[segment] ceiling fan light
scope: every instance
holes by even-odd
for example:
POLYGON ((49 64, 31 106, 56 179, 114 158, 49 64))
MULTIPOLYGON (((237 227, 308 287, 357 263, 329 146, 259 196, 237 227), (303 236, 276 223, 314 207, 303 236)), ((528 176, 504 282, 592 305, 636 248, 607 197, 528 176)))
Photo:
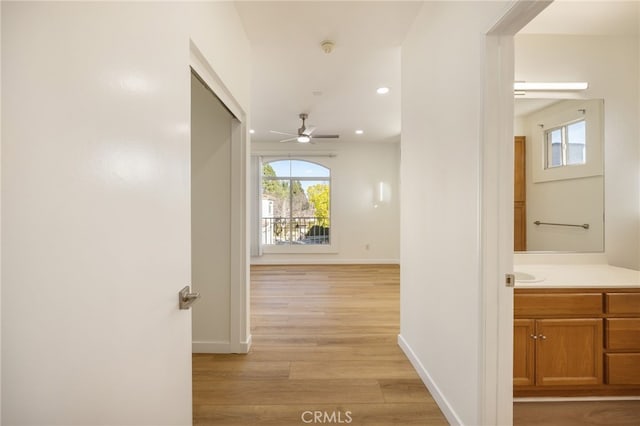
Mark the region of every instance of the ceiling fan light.
POLYGON ((302 136, 298 136, 297 141, 297 142, 302 143, 306 143, 310 142, 311 138, 310 137, 305 135, 300 135, 302 136))

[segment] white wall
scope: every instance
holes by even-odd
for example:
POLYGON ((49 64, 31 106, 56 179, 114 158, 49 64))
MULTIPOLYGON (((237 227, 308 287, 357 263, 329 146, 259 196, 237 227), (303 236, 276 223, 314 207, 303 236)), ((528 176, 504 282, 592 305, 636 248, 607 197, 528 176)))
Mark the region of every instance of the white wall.
MULTIPOLYGON (((337 253, 291 254, 277 254, 271 253, 252 257, 252 264, 278 263, 398 263, 400 238, 399 233, 399 208, 400 202, 399 179, 399 143, 354 143, 326 142, 322 141, 314 145, 267 143, 252 143, 252 152, 261 154, 292 153, 332 153, 336 156, 332 158, 313 157, 308 159, 323 164, 331 168, 332 196, 332 231, 331 238, 337 238, 337 253), (374 192, 380 181, 387 183, 390 193, 389 202, 379 203, 375 208, 374 192)), ((255 192, 251 199, 257 200, 255 192)))
POLYGON ((3 424, 114 424, 189 424, 191 420, 191 354, 190 313, 177 310, 177 291, 190 281, 189 194, 189 123, 190 111, 189 40, 191 36, 231 91, 248 111, 249 89, 249 47, 233 3, 15 3, 2 3, 2 125, 2 364, 3 424))
POLYGON ((482 327, 481 264, 481 223, 480 210, 483 119, 482 102, 484 59, 484 34, 506 10, 506 4, 498 2, 426 2, 402 48, 401 235, 401 344, 452 424, 481 424, 482 327))
POLYGON ((191 78, 191 216, 192 284, 193 290, 199 292, 202 297, 192 307, 193 341, 193 351, 197 353, 202 352, 230 352, 230 333, 231 255, 230 251, 231 225, 230 193, 231 185, 231 131, 232 117, 221 103, 195 76, 191 78))
POLYGON ((638 177, 640 173, 640 131, 638 125, 639 103, 638 38, 634 36, 516 35, 515 45, 516 59, 515 80, 534 81, 588 81, 590 86, 584 94, 585 98, 604 98, 605 216, 605 251, 611 265, 640 269, 640 181, 638 177))

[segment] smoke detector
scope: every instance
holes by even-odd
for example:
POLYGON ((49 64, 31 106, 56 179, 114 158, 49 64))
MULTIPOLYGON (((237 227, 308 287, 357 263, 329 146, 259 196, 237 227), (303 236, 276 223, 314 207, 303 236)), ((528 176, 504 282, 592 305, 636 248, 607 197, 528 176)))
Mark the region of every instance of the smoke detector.
POLYGON ((330 54, 334 49, 335 48, 335 44, 333 41, 329 40, 325 40, 321 42, 321 47, 326 54, 330 54))

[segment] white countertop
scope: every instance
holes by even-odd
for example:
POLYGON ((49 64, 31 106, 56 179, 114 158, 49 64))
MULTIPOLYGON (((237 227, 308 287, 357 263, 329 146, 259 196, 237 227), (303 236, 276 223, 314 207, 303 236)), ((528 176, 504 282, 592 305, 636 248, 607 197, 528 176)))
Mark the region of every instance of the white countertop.
POLYGON ((612 266, 605 264, 515 264, 513 270, 530 274, 537 279, 545 278, 539 282, 524 283, 516 281, 515 288, 571 288, 582 287, 586 288, 603 287, 640 288, 640 271, 612 266))

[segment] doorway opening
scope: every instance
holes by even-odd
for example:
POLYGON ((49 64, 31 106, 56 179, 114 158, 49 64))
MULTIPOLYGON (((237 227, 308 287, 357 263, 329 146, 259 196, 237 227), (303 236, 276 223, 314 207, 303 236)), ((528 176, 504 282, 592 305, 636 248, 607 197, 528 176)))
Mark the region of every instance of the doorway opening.
POLYGON ((235 118, 196 73, 192 69, 191 76, 191 233, 192 285, 194 290, 200 293, 200 300, 192 307, 192 347, 194 352, 210 352, 227 351, 231 340, 231 314, 230 309, 231 275, 231 194, 231 147, 232 143, 231 126, 235 118))

